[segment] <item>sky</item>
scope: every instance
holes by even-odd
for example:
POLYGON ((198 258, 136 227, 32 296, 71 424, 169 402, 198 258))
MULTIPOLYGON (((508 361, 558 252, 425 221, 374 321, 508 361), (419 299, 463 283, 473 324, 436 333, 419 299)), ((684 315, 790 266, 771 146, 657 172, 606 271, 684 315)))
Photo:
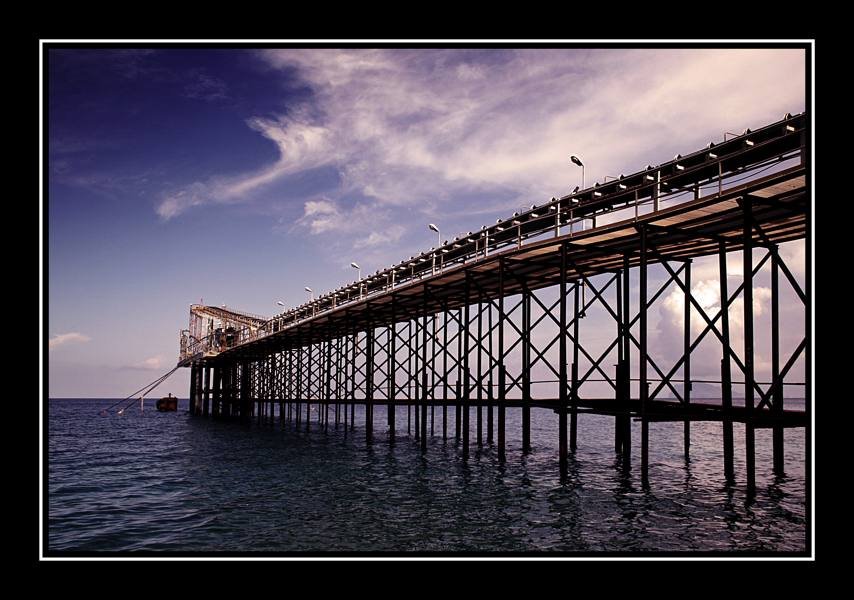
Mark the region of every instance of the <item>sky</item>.
MULTIPOLYGON (((187 327, 190 303, 202 302, 267 315, 278 313, 277 300, 292 307, 306 300, 305 285, 320 293, 355 280, 354 260, 366 275, 436 245, 427 223, 438 223, 444 240, 567 192, 581 183, 579 170, 567 160, 572 153, 584 158, 586 184, 669 160, 749 127, 754 129, 805 109, 805 51, 798 49, 617 49, 247 49, 223 48, 48 49, 45 101, 48 151, 45 214, 50 397, 124 397, 170 369, 177 360, 179 331, 187 327)), ((651 326, 663 337, 681 313, 679 293, 666 294, 651 326)), ((694 290, 713 308, 717 271, 701 261, 695 265, 694 290)), ((187 397, 190 376, 184 368, 156 391, 187 397)), ((799 278, 803 279, 803 242, 781 248, 799 278)), ((759 281, 754 306, 767 317, 767 293, 759 281)), ((794 318, 799 308, 792 294, 784 295, 783 313, 794 318)), ((784 340, 784 350, 800 341, 802 327, 784 340)), ((760 372, 768 358, 758 342, 760 372)))

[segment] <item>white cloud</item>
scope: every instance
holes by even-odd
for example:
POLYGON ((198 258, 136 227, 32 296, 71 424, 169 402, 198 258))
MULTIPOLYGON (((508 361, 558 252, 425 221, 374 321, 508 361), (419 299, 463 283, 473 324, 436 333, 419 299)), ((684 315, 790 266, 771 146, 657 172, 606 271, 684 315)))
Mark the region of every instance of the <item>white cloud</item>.
POLYGON ((358 203, 348 209, 330 198, 320 198, 307 201, 303 204, 303 214, 296 222, 296 226, 307 228, 310 233, 314 235, 329 233, 359 235, 353 246, 357 248, 379 245, 387 241, 398 241, 406 230, 402 225, 392 225, 386 228, 381 232, 376 232, 376 226, 387 219, 387 213, 372 204, 358 203), (362 235, 367 231, 372 232, 367 236, 362 235))
POLYGON ((487 190, 497 185, 506 186, 519 197, 535 201, 570 189, 579 176, 567 163, 569 153, 582 154, 588 166, 587 181, 643 167, 646 162, 669 157, 652 154, 659 147, 685 152, 728 131, 758 126, 804 108, 804 51, 787 49, 486 50, 470 51, 448 50, 299 49, 265 51, 259 55, 274 68, 295 70, 314 93, 309 103, 289 110, 287 117, 249 119, 248 125, 278 145, 278 161, 257 171, 222 180, 202 182, 203 194, 192 185, 164 198, 157 211, 167 219, 197 204, 247 200, 253 191, 285 175, 321 165, 335 165, 343 176, 342 192, 355 191, 371 196, 384 205, 429 206, 450 201, 460 190, 487 190))
POLYGON ((72 332, 68 333, 55 335, 48 341, 49 349, 50 351, 60 346, 71 343, 84 343, 92 340, 89 336, 76 332, 72 332))
POLYGON ((332 200, 324 199, 307 201, 304 205, 304 213, 297 223, 304 224, 308 227, 312 234, 318 234, 339 229, 346 225, 346 221, 342 217, 337 206, 332 200))
POLYGON ((273 182, 281 177, 318 166, 324 162, 327 133, 323 128, 283 118, 276 120, 258 118, 247 121, 250 127, 275 143, 279 152, 279 158, 275 163, 252 172, 233 177, 213 177, 206 181, 194 182, 161 198, 156 210, 161 219, 168 220, 193 207, 205 204, 225 204, 245 201, 252 192, 273 182))
POLYGON ((158 370, 164 365, 164 359, 162 355, 156 355, 135 363, 121 367, 122 370, 158 370))
POLYGON ((156 355, 158 356, 151 357, 144 360, 137 364, 139 367, 145 369, 159 369, 161 366, 164 358, 160 355, 156 355))
POLYGON ((357 239, 352 246, 357 249, 384 245, 396 242, 404 235, 405 228, 399 225, 393 225, 380 232, 376 231, 372 231, 368 236, 357 239))

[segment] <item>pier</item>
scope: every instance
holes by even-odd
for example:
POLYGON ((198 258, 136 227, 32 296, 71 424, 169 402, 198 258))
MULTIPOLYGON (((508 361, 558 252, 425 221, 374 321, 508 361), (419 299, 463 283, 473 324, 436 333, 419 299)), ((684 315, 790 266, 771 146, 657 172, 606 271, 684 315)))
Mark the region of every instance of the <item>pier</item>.
POLYGON ((270 318, 223 307, 191 304, 189 328, 180 333, 179 366, 190 368, 190 413, 197 416, 278 422, 291 427, 357 430, 372 445, 375 427, 384 427, 391 445, 404 437, 416 440, 423 452, 435 440, 457 440, 461 460, 468 460, 472 446, 493 446, 500 461, 506 461, 505 409, 521 408, 522 452, 532 450, 530 410, 552 410, 558 414, 558 467, 565 475, 570 454, 577 452, 578 414, 614 417, 614 451, 628 469, 638 462, 645 483, 655 440, 649 436, 649 422, 679 422, 686 459, 690 454, 692 421, 721 422, 721 466, 728 482, 742 477, 750 491, 755 488, 755 429, 772 429, 774 472, 782 473, 786 427, 810 427, 810 224, 808 115, 800 114, 710 145, 687 155, 556 198, 457 238, 270 318), (756 378, 754 283, 758 276, 770 277, 770 382, 756 378), (685 304, 678 335, 666 343, 681 350, 677 359, 664 361, 650 330, 650 315, 676 289, 685 304), (701 257, 716 259, 720 309, 710 315, 692 291, 692 262, 701 257), (704 342, 719 349, 719 378, 701 383, 719 389, 720 398, 700 398, 693 392, 692 357, 704 342), (780 300, 783 288, 801 303, 804 337, 790 354, 781 352, 780 300), (803 288, 779 251, 781 243, 807 240, 806 282, 803 288), (733 423, 744 423, 745 473, 735 474, 733 423), (640 422, 640 457, 632 457, 632 419, 640 422), (805 410, 785 410, 786 397, 805 398, 805 410), (792 371, 799 358, 804 357, 806 381, 795 380, 792 371), (375 423, 374 406, 387 406, 386 423, 375 423), (738 273, 730 273, 727 256, 741 253, 738 273), (364 406, 364 421, 355 422, 355 405, 364 406), (733 304, 741 298, 739 318, 733 319, 733 304), (596 326, 588 325, 592 310, 600 316, 596 326))

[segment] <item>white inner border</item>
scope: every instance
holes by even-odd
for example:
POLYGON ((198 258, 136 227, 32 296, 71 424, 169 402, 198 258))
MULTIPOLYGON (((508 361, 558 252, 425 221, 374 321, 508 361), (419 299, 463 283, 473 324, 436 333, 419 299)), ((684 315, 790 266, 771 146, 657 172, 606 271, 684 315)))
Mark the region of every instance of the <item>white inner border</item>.
POLYGON ((462 560, 524 560, 568 561, 577 560, 631 561, 670 560, 773 560, 796 561, 815 560, 815 420, 815 291, 815 286, 806 282, 806 292, 811 299, 811 396, 811 472, 811 556, 807 557, 683 557, 598 557, 591 555, 580 557, 506 557, 485 555, 481 557, 468 556, 366 557, 217 557, 196 556, 176 557, 44 557, 44 457, 43 453, 44 397, 44 364, 43 360, 44 340, 44 285, 43 225, 44 221, 43 152, 44 110, 43 69, 44 45, 53 43, 106 44, 112 43, 135 44, 207 43, 212 44, 279 44, 320 43, 331 45, 342 43, 399 43, 403 44, 432 43, 442 46, 464 43, 485 44, 492 43, 513 44, 582 43, 587 44, 610 43, 636 43, 697 44, 708 43, 751 44, 796 43, 807 43, 811 48, 810 113, 811 181, 811 209, 810 272, 813 282, 815 277, 815 148, 814 141, 815 119, 815 39, 739 40, 704 39, 660 40, 625 40, 605 39, 597 40, 537 39, 459 39, 455 40, 405 39, 339 39, 335 40, 307 39, 280 40, 266 39, 43 39, 39 41, 39 464, 39 559, 47 561, 119 561, 212 560, 216 561, 275 560, 303 561, 380 560, 404 561, 411 560, 462 560))

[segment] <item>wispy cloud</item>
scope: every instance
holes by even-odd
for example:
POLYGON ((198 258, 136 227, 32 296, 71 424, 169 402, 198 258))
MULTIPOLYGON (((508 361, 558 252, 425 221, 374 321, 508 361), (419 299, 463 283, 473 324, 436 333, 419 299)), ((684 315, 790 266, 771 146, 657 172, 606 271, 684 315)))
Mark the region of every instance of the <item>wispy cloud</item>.
MULTIPOLYGON (((304 227, 313 235, 328 233, 350 233, 358 235, 371 230, 378 222, 386 219, 387 214, 372 203, 357 203, 350 208, 345 207, 339 202, 329 198, 324 197, 306 201, 303 206, 303 215, 294 223, 298 227, 304 227)), ((400 226, 393 226, 386 232, 386 236, 393 236, 395 240, 400 238, 404 229, 400 226)), ((375 237, 370 244, 366 242, 362 245, 375 245, 379 242, 379 238, 375 237)))
MULTIPOLYGON (((375 213, 384 207, 400 216, 414 210, 426 215, 450 208, 471 215, 500 196, 505 207, 538 202, 566 191, 581 181, 568 162, 569 154, 582 154, 587 165, 587 182, 644 167, 647 161, 668 159, 664 152, 689 151, 730 131, 757 126, 804 108, 804 54, 799 50, 727 49, 666 50, 371 50, 266 50, 258 55, 269 65, 301 80, 313 92, 310 101, 289 108, 286 115, 250 118, 247 125, 276 144, 280 156, 273 164, 237 176, 197 181, 162 197, 156 212, 167 220, 199 205, 252 201, 266 186, 288 175, 320 166, 333 166, 341 176, 340 188, 329 203, 351 194, 371 200, 375 213), (460 197, 481 198, 476 204, 460 207, 460 197)), ((306 210, 299 222, 312 234, 341 231, 340 221, 348 216, 337 205, 311 204, 313 198, 303 198, 306 210)), ((368 245, 380 242, 378 236, 354 235, 350 243, 368 245)))
POLYGON ((188 80, 185 85, 182 94, 185 98, 198 99, 211 102, 228 99, 228 87, 225 81, 201 71, 193 71, 188 76, 188 80))
POLYGON ((119 367, 123 370, 159 370, 163 365, 164 359, 162 355, 157 355, 145 359, 139 362, 119 367))
POLYGON ((400 225, 393 225, 381 231, 372 231, 368 236, 357 239, 353 245, 356 249, 375 247, 394 243, 399 241, 405 232, 405 228, 400 225))
POLYGON ((279 159, 273 164, 249 173, 234 177, 213 177, 206 181, 198 181, 163 196, 156 209, 161 219, 168 220, 193 207, 205 204, 224 204, 244 201, 251 198, 251 193, 285 176, 324 164, 327 150, 329 134, 324 128, 283 117, 275 120, 256 118, 248 121, 249 126, 276 144, 279 152, 279 159))
POLYGON ((305 202, 304 207, 304 213, 298 222, 306 225, 312 233, 317 234, 329 231, 339 230, 347 225, 347 221, 343 217, 337 205, 332 201, 328 199, 319 199, 305 202))
POLYGON ((76 332, 67 333, 54 335, 48 342, 49 350, 53 350, 65 344, 82 343, 92 341, 89 336, 76 332))

